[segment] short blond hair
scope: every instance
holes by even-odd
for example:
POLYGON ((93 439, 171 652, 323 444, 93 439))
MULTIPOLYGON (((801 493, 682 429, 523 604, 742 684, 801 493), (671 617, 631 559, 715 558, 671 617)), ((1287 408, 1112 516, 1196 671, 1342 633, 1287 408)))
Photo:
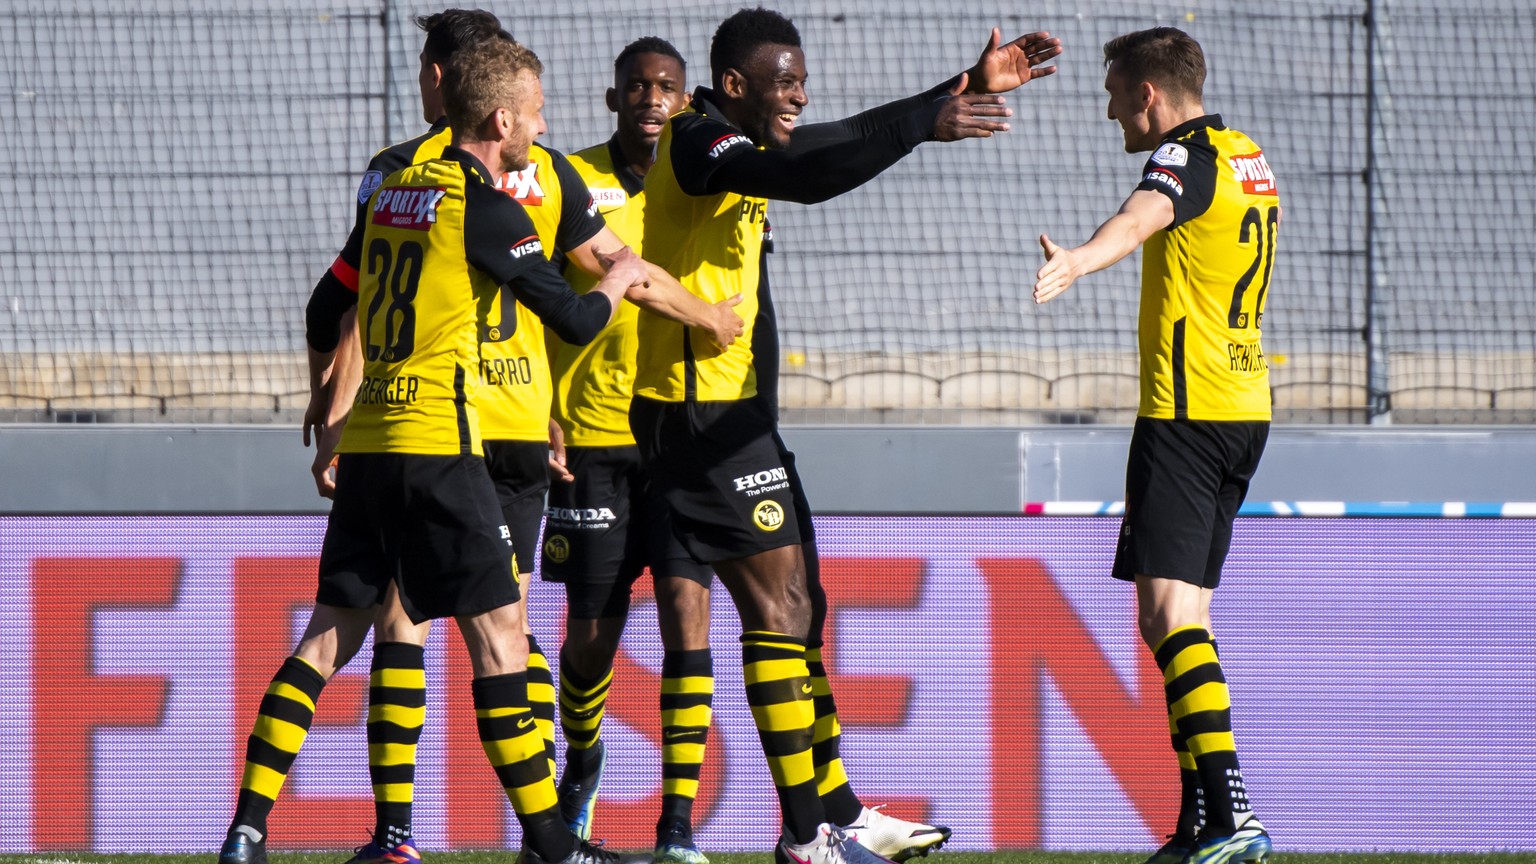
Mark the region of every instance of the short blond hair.
POLYGON ((504 34, 461 49, 454 54, 444 72, 441 87, 445 111, 450 124, 458 134, 472 136, 497 109, 514 107, 527 91, 527 77, 538 78, 543 72, 542 63, 532 51, 504 34))

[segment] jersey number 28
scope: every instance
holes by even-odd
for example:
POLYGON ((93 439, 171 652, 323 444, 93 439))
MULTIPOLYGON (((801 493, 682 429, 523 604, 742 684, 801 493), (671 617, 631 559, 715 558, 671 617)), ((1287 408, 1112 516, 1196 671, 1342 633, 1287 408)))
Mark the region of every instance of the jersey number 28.
POLYGON ((364 331, 366 359, 390 363, 399 362, 409 357, 414 349, 415 314, 413 303, 419 289, 424 259, 424 249, 418 242, 408 241, 401 243, 396 254, 389 241, 379 238, 373 241, 368 250, 368 273, 377 278, 377 287, 368 308, 364 331), (382 343, 375 343, 375 320, 383 310, 382 343), (387 295, 390 301, 387 308, 382 308, 387 295))

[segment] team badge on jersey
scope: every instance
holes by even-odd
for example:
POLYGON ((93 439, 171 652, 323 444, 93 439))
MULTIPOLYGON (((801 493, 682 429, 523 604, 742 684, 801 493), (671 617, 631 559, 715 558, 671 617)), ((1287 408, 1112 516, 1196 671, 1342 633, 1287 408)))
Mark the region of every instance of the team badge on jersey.
POLYGON ((1187 165, 1189 156, 1188 151, 1184 146, 1174 143, 1168 143, 1161 146, 1151 157, 1151 161, 1156 164, 1161 165, 1178 167, 1187 165))
POLYGON ((502 189, 525 207, 542 205, 545 193, 537 177, 538 163, 531 163, 519 172, 507 172, 501 175, 496 184, 497 188, 502 189))
POLYGON ((384 176, 380 171, 370 170, 365 172, 361 180, 357 195, 359 204, 366 204, 368 200, 383 184, 384 176))

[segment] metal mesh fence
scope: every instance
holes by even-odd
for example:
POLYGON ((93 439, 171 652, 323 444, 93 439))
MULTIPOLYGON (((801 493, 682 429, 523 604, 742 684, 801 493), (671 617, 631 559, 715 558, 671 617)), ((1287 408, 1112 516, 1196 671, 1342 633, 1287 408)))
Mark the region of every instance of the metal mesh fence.
MULTIPOLYGON (((1204 44, 1210 65, 1205 105, 1261 143, 1281 182, 1285 214, 1264 336, 1281 421, 1531 422, 1536 419, 1536 136, 1536 14, 1525 0, 1326 2, 1041 2, 1026 15, 988 3, 936 11, 931 3, 806 0, 777 4, 802 30, 811 76, 808 122, 831 119, 929 87, 971 63, 994 23, 1010 35, 1045 28, 1065 41, 1061 71, 1012 95, 1014 131, 993 140, 928 145, 862 189, 814 208, 774 203, 771 275, 784 341, 782 401, 787 422, 1008 423, 1129 421, 1135 410, 1136 259, 1089 277, 1045 308, 1028 302, 1042 230, 1060 242, 1081 242, 1131 190, 1143 157, 1123 153, 1117 127, 1105 120, 1100 45, 1112 35, 1161 23, 1182 26, 1204 44)), ((406 2, 274 2, 236 11, 208 1, 56 4, 43 11, 0 10, 0 122, 9 132, 0 165, 0 198, 12 205, 0 252, 0 418, 15 420, 296 422, 307 396, 301 330, 306 295, 346 235, 357 175, 375 149, 420 132, 415 15, 441 7, 406 2)), ((613 121, 601 102, 617 51, 639 35, 663 35, 691 58, 690 83, 704 82, 713 27, 739 3, 574 1, 534 8, 487 4, 544 61, 549 145, 569 152, 606 139, 613 121)))

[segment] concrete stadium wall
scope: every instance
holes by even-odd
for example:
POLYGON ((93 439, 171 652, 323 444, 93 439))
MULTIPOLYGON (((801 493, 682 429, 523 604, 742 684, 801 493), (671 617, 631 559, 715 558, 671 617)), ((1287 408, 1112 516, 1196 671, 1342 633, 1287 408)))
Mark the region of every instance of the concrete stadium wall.
MULTIPOLYGON (((73 427, 52 424, 0 426, 0 513, 324 513, 327 503, 314 494, 308 475, 310 456, 294 427, 113 425, 73 427)), ((1123 426, 998 428, 791 426, 784 430, 817 513, 1018 513, 1026 502, 1115 501, 1122 497, 1125 454, 1130 429, 1123 426)), ((1249 501, 1471 502, 1536 500, 1531 481, 1536 459, 1536 427, 1374 427, 1276 426, 1249 501)))

